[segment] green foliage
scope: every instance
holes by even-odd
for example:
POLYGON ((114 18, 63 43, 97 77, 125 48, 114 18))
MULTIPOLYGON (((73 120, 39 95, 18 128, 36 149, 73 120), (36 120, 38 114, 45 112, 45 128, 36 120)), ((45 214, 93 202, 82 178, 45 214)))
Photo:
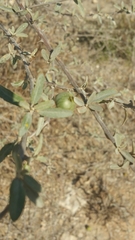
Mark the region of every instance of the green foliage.
POLYGON ((41 73, 41 75, 40 73, 37 79, 36 84, 32 92, 31 99, 32 106, 36 104, 39 100, 40 99, 43 92, 45 80, 44 74, 41 73))
POLYGON ((24 208, 25 202, 25 190, 23 185, 23 181, 21 179, 17 178, 14 178, 12 182, 10 188, 10 193, 9 206, 9 210, 10 216, 13 221, 16 221, 20 216, 24 208))
POLYGON ((13 149, 14 145, 14 143, 9 143, 5 145, 0 151, 0 162, 1 162, 10 154, 13 149))
POLYGON ((46 109, 42 111, 40 111, 40 115, 43 116, 50 118, 64 118, 69 117, 73 115, 73 111, 67 109, 57 108, 48 108, 50 109, 46 109))
POLYGON ((8 89, 4 87, 1 85, 0 86, 0 97, 4 100, 10 103, 19 107, 23 107, 28 110, 29 108, 29 104, 20 96, 14 93, 8 89))
POLYGON ((19 132, 19 136, 21 137, 25 134, 26 134, 30 127, 32 123, 32 114, 33 113, 29 112, 28 113, 27 112, 22 120, 21 126, 19 132))

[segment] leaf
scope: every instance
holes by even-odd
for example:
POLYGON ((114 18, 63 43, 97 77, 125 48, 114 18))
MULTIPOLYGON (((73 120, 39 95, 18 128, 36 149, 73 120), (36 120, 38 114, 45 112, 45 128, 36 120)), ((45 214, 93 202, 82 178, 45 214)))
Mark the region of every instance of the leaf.
POLYGON ((42 162, 46 162, 47 161, 47 157, 43 156, 38 156, 37 155, 36 160, 42 162))
POLYGON ((62 49, 61 50, 61 45, 59 43, 56 48, 55 48, 51 54, 51 56, 50 61, 56 60, 54 59, 60 54, 62 49))
POLYGON ((22 107, 27 110, 30 110, 30 104, 29 106, 28 102, 24 101, 20 101, 19 104, 20 107, 22 107))
POLYGON ((44 59, 44 60, 48 62, 49 60, 49 53, 44 49, 42 49, 41 52, 41 54, 44 59))
POLYGON ((94 102, 100 102, 106 99, 108 99, 117 94, 117 91, 114 89, 109 89, 102 91, 96 94, 96 96, 94 100, 94 102))
POLYGON ((102 111, 103 110, 102 107, 97 104, 90 103, 92 104, 90 106, 89 104, 89 108, 92 110, 97 111, 102 111))
POLYGON ((0 63, 4 63, 10 59, 11 57, 10 53, 3 55, 0 59, 0 63))
POLYGON ((24 80, 21 81, 17 82, 14 82, 10 84, 14 87, 18 87, 21 86, 24 82, 24 80))
POLYGON ((12 154, 12 156, 14 160, 16 168, 16 171, 17 173, 21 171, 22 169, 22 158, 21 160, 22 149, 20 145, 18 144, 16 144, 13 149, 12 154))
POLYGON ((84 107, 84 101, 81 99, 77 97, 74 97, 74 101, 77 105, 82 107, 83 105, 84 107))
POLYGON ((25 106, 25 103, 28 107, 28 103, 25 101, 24 100, 22 97, 14 93, 8 89, 4 87, 1 85, 0 86, 0 97, 6 101, 12 104, 17 106, 21 106, 22 105, 23 107, 23 103, 25 106))
POLYGON ((32 176, 25 174, 23 177, 24 183, 30 188, 34 191, 38 193, 41 192, 41 187, 40 183, 35 180, 32 176))
POLYGON ((44 126, 44 117, 39 117, 38 122, 38 124, 36 132, 36 136, 38 136, 42 130, 44 126))
POLYGON ((20 216, 24 208, 25 202, 25 192, 22 180, 18 178, 15 178, 12 182, 10 188, 10 193, 9 206, 9 210, 10 216, 13 221, 16 221, 20 216))
POLYGON ((65 109, 67 110, 60 108, 51 108, 47 109, 43 110, 45 111, 41 111, 39 112, 41 116, 44 116, 50 118, 62 118, 69 117, 73 115, 73 111, 69 110, 65 109))
POLYGON ((124 137, 122 134, 120 134, 116 133, 114 137, 116 144, 116 145, 118 148, 122 145, 122 141, 124 137))
POLYGON ((32 115, 29 111, 28 114, 27 112, 23 119, 21 125, 20 131, 19 132, 19 136, 22 137, 29 129, 31 125, 32 121, 32 115))
POLYGON ((48 108, 53 107, 55 104, 56 103, 52 100, 47 100, 49 101, 42 102, 34 106, 34 110, 35 109, 39 111, 43 111, 48 108))
POLYGON ((44 204, 43 205, 43 201, 38 192, 33 191, 28 185, 24 184, 27 197, 31 200, 30 201, 34 203, 37 207, 42 208, 44 204))
POLYGON ((32 51, 31 56, 32 57, 34 57, 38 50, 38 48, 36 48, 32 51))
POLYGON ((110 109, 114 108, 115 104, 114 100, 113 99, 112 101, 108 103, 108 109, 112 110, 110 109))
POLYGON ((0 6, 0 9, 4 10, 6 12, 13 12, 12 8, 7 7, 3 6, 0 6))
POLYGON ((40 134, 39 141, 38 145, 34 152, 34 156, 38 155, 42 148, 43 142, 43 134, 40 134))
POLYGON ((96 97, 96 92, 94 91, 90 96, 88 99, 87 104, 88 105, 92 103, 92 101, 93 103, 96 97))
POLYGON ((15 34, 17 37, 27 37, 29 36, 25 33, 19 33, 15 34))
POLYGON ((9 143, 7 144, 3 147, 2 148, 0 151, 0 162, 1 162, 10 154, 13 149, 14 145, 14 143, 9 143))
POLYGON ((125 161, 125 162, 122 167, 123 169, 127 169, 129 167, 130 163, 129 161, 125 161))
POLYGON ((85 113, 87 111, 87 107, 83 106, 78 108, 77 107, 77 111, 81 114, 85 113))
POLYGON ((130 162, 133 163, 135 162, 135 159, 133 158, 129 152, 119 149, 120 152, 125 158, 126 159, 130 162))
POLYGON ((117 169, 121 169, 120 165, 119 167, 118 164, 111 164, 110 168, 114 170, 117 169))
POLYGON ((27 28, 28 24, 29 23, 24 23, 20 25, 16 31, 15 34, 16 35, 21 33, 27 28))
POLYGON ((44 82, 45 84, 45 78, 43 73, 40 73, 38 76, 35 87, 34 88, 32 92, 31 99, 32 106, 33 105, 35 105, 39 100, 43 92, 44 82))

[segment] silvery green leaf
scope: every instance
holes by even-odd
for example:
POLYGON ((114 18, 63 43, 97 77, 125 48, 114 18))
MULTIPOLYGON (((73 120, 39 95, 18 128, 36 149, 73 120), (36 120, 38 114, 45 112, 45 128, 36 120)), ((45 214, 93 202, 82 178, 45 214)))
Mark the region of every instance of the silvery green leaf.
POLYGON ((55 103, 53 100, 47 100, 49 101, 41 102, 33 107, 35 108, 33 109, 36 109, 38 111, 43 111, 48 108, 52 107, 56 104, 55 103))
POLYGON ((89 103, 89 107, 91 110, 98 111, 102 111, 103 109, 100 105, 94 104, 92 102, 91 106, 89 103))
POLYGON ((123 135, 121 134, 116 133, 114 137, 116 144, 117 147, 119 148, 121 146, 123 138, 123 135))
POLYGON ((81 98, 75 97, 74 96, 74 101, 77 105, 82 107, 83 105, 84 107, 84 102, 81 98))
POLYGON ((48 100, 48 95, 44 93, 43 92, 41 97, 43 101, 47 102, 48 100))
POLYGON ((10 53, 3 55, 0 59, 0 63, 4 63, 10 59, 11 57, 10 53))
POLYGON ((42 95, 45 81, 45 78, 43 73, 40 73, 38 76, 35 87, 34 88, 32 92, 31 99, 32 106, 36 104, 38 102, 42 95))
POLYGON ((125 162, 122 167, 123 169, 127 169, 129 167, 130 163, 129 161, 125 161, 125 162))
POLYGON ((0 9, 4 10, 6 12, 13 12, 12 8, 7 7, 3 6, 0 6, 0 9))
POLYGON ((77 110, 80 114, 82 114, 86 112, 87 111, 87 107, 83 106, 82 107, 78 107, 77 110))
POLYGON ((19 37, 28 37, 28 35, 24 33, 17 33, 16 36, 19 37))
POLYGON ((96 97, 96 92, 94 91, 90 96, 88 99, 87 104, 88 105, 92 103, 92 101, 93 103, 96 97))
POLYGON ((38 145, 36 148, 34 152, 34 156, 38 155, 40 152, 42 148, 43 142, 43 134, 40 134, 38 145))
POLYGON ((19 136, 22 137, 29 129, 31 125, 32 121, 32 115, 29 111, 28 113, 26 113, 22 121, 20 130, 19 131, 19 136))
POLYGON ((36 48, 32 51, 31 55, 32 57, 35 56, 36 52, 37 54, 38 48, 36 48))
POLYGON ((44 59, 44 60, 48 62, 49 60, 49 53, 44 49, 42 49, 41 52, 41 54, 44 59))
POLYGON ((22 24, 21 24, 15 32, 15 36, 16 35, 23 32, 27 27, 28 25, 28 23, 24 23, 22 24))
POLYGON ((61 45, 60 44, 58 45, 57 46, 53 51, 51 54, 50 62, 51 61, 55 60, 55 58, 60 54, 61 50, 61 45))
POLYGON ((8 43, 8 45, 9 53, 14 56, 15 56, 16 52, 16 50, 15 50, 13 45, 10 43, 8 43))
POLYGON ((67 110, 60 108, 51 108, 47 109, 43 110, 45 111, 41 111, 39 112, 41 116, 44 116, 50 118, 62 118, 69 117, 73 115, 73 111, 69 110, 65 109, 67 110))
POLYGON ((96 94, 96 96, 94 100, 94 102, 100 102, 104 100, 108 99, 117 94, 117 91, 114 89, 109 89, 102 91, 96 94))
POLYGON ((110 109, 114 108, 115 104, 115 102, 113 100, 109 103, 108 104, 108 109, 112 110, 110 109))
POLYGON ((38 136, 42 130, 44 126, 44 117, 39 117, 38 122, 38 124, 36 132, 36 136, 38 136))
POLYGON ((19 104, 20 107, 22 107, 27 110, 30 110, 30 106, 28 102, 24 101, 20 101, 19 104))
POLYGON ((116 164, 111 164, 110 168, 113 169, 121 169, 123 167, 121 167, 116 164))
POLYGON ((39 20, 40 16, 39 17, 39 12, 37 10, 33 15, 32 17, 33 21, 39 20))
POLYGON ((16 82, 11 83, 11 84, 13 87, 17 87, 21 86, 24 82, 23 79, 22 81, 16 82))
POLYGON ((119 149, 120 152, 125 158, 126 159, 130 162, 133 163, 135 162, 135 160, 131 155, 130 153, 121 149, 119 149))

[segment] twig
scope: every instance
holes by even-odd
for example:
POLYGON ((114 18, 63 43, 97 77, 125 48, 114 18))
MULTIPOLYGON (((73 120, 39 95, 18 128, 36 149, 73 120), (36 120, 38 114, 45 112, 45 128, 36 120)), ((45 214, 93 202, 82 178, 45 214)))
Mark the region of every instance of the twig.
POLYGON ((2 29, 7 37, 8 37, 11 43, 12 44, 13 44, 15 49, 16 49, 20 56, 24 64, 25 69, 28 79, 29 77, 30 87, 30 93, 32 92, 34 85, 33 77, 31 72, 29 68, 29 64, 26 59, 23 53, 23 52, 20 47, 12 36, 10 32, 5 28, 1 22, 0 23, 0 29, 2 29))

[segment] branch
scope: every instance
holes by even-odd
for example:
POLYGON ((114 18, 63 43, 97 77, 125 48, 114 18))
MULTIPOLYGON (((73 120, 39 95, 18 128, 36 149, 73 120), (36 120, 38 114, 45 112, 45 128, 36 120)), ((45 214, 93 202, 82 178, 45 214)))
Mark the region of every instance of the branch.
MULTIPOLYGON (((73 78, 64 64, 58 57, 55 60, 56 62, 60 67, 67 77, 70 83, 74 88, 77 93, 81 96, 84 101, 85 105, 87 102, 86 92, 80 88, 79 87, 76 82, 73 78)), ((45 45, 47 50, 51 53, 53 50, 45 34, 40 28, 36 26, 28 15, 27 13, 25 16, 25 17, 30 26, 34 29, 41 38, 43 41, 45 45)), ((104 132, 105 136, 110 140, 115 147, 116 147, 116 145, 115 140, 113 136, 110 132, 98 113, 89 109, 92 113, 104 132)), ((20 0, 16 0, 17 3, 21 10, 26 10, 23 6, 19 1, 20 0)))
POLYGON ((9 40, 11 43, 12 44, 13 44, 15 49, 16 49, 19 54, 19 55, 21 58, 23 62, 27 76, 28 76, 30 84, 30 93, 32 92, 34 85, 33 77, 31 72, 29 68, 29 64, 30 65, 27 61, 23 53, 23 52, 20 47, 12 36, 10 32, 5 28, 1 22, 0 23, 0 29, 2 29, 5 34, 9 39, 9 40))

